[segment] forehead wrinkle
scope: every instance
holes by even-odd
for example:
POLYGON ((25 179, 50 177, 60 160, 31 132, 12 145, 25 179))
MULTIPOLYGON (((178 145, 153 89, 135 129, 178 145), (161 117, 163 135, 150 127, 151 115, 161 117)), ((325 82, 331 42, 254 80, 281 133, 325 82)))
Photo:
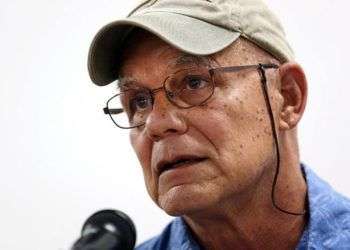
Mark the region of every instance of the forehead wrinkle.
POLYGON ((156 51, 155 57, 160 58, 165 58, 170 56, 171 59, 167 62, 167 69, 181 67, 181 66, 194 65, 198 66, 203 65, 207 66, 208 64, 208 58, 201 56, 194 55, 180 51, 169 44, 163 44, 165 45, 159 47, 156 51))

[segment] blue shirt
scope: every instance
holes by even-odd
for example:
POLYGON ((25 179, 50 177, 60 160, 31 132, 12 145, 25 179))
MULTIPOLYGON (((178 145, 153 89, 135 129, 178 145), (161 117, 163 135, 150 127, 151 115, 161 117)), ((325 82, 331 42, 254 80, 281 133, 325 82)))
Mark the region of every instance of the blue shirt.
MULTIPOLYGON (((324 181, 317 176, 312 170, 304 165, 301 165, 305 175, 308 188, 309 220, 296 249, 298 250, 315 249, 350 249, 350 200, 336 192, 324 181)), ((182 218, 178 217, 173 220, 164 230, 161 234, 139 245, 135 250, 200 250, 201 248, 192 236, 187 226, 182 218)))

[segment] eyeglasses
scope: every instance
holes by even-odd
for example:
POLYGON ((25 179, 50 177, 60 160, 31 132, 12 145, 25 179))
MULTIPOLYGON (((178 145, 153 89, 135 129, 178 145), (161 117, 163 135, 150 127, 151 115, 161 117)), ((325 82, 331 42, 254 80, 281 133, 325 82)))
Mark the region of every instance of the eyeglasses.
POLYGON ((143 126, 147 119, 148 115, 152 112, 154 101, 154 97, 155 93, 163 90, 169 102, 179 108, 186 109, 202 105, 208 101, 214 93, 215 85, 215 79, 217 73, 232 72, 236 72, 249 69, 258 69, 261 77, 261 81, 266 80, 264 70, 271 68, 279 68, 274 64, 259 64, 255 65, 251 65, 211 68, 196 67, 179 70, 167 77, 164 81, 161 87, 155 89, 151 89, 140 87, 127 87, 119 93, 113 96, 107 101, 106 106, 103 110, 105 114, 109 115, 115 125, 120 128, 127 129, 143 126))

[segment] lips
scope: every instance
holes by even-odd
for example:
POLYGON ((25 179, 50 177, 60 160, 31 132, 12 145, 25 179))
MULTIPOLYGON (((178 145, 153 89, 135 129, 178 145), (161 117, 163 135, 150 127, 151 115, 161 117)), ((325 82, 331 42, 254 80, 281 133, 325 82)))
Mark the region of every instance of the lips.
POLYGON ((166 160, 160 161, 157 165, 157 169, 159 174, 160 174, 168 170, 176 168, 183 166, 187 164, 194 164, 202 161, 208 158, 202 157, 191 155, 181 155, 183 156, 178 156, 171 160, 166 160))

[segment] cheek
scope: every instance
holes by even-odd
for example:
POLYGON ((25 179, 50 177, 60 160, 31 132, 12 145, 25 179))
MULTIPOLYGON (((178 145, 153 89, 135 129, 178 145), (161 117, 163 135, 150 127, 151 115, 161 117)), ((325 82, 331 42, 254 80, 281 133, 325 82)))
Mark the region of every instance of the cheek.
POLYGON ((140 162, 143 162, 143 159, 145 155, 146 148, 142 146, 143 142, 140 139, 140 133, 136 130, 138 129, 132 129, 130 132, 129 136, 130 142, 140 162))
POLYGON ((141 165, 143 171, 144 179, 146 186, 148 192, 152 198, 153 199, 155 199, 156 195, 156 189, 157 191, 156 185, 156 181, 153 174, 151 167, 152 144, 150 140, 145 140, 141 132, 135 129, 131 131, 129 136, 131 144, 136 154, 141 165))
POLYGON ((259 85, 251 87, 247 86, 230 92, 223 90, 218 92, 215 99, 203 107, 201 114, 196 116, 197 122, 197 127, 216 148, 219 160, 218 163, 229 168, 233 165, 246 168, 253 168, 265 162, 272 149, 273 144, 270 123, 263 95, 259 92, 259 85))

